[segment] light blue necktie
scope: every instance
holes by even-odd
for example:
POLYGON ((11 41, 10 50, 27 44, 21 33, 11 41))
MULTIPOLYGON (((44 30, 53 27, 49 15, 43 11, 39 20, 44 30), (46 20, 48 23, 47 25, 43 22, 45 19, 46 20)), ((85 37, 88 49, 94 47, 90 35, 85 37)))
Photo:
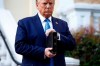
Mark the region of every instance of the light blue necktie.
POLYGON ((48 19, 43 20, 46 22, 45 25, 45 31, 48 29, 50 29, 50 25, 49 24, 50 20, 48 19))
MULTIPOLYGON (((50 25, 49 24, 50 20, 48 19, 43 20, 46 22, 45 25, 45 31, 48 29, 50 29, 50 25)), ((54 66, 54 62, 52 57, 50 60, 50 66, 54 66)))

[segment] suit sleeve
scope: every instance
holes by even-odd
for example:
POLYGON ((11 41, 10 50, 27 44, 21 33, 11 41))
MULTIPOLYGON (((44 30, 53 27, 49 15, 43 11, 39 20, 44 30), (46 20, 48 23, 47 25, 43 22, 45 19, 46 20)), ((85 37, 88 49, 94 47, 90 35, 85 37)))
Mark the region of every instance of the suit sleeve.
POLYGON ((27 37, 27 30, 26 30, 24 25, 22 21, 20 21, 19 20, 16 34, 15 45, 15 49, 16 53, 21 54, 21 55, 30 57, 36 59, 40 59, 38 60, 44 59, 44 52, 45 48, 34 45, 34 43, 32 44, 28 44, 30 43, 26 41, 28 40, 27 37))
POLYGON ((60 33, 60 37, 59 46, 60 48, 63 47, 62 49, 67 50, 72 50, 76 47, 76 43, 75 40, 71 34, 68 27, 67 23, 65 21, 64 25, 65 27, 65 31, 62 33, 60 33))

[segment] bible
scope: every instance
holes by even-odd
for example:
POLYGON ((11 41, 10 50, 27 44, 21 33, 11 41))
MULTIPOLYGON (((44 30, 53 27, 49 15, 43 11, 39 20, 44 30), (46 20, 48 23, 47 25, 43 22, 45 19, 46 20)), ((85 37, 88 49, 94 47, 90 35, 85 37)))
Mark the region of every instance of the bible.
POLYGON ((54 48, 50 51, 54 54, 58 53, 57 52, 57 32, 51 32, 48 37, 47 36, 46 43, 47 47, 49 47, 54 48))

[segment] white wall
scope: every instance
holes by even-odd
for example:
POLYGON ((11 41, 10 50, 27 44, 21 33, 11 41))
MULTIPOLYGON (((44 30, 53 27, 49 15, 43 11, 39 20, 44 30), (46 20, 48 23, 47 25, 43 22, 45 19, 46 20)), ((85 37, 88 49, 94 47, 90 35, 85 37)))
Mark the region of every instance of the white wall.
POLYGON ((30 3, 31 0, 6 0, 4 2, 5 4, 5 8, 11 11, 12 14, 16 20, 17 21, 20 19, 30 15, 30 5, 31 1, 30 3))
POLYGON ((78 27, 83 26, 83 27, 87 27, 91 24, 90 23, 91 11, 77 11, 77 16, 76 14, 78 21, 78 27))

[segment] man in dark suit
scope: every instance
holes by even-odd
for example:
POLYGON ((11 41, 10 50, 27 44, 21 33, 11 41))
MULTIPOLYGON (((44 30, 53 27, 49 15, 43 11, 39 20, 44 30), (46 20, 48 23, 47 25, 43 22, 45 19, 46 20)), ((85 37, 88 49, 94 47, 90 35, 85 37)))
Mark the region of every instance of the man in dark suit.
POLYGON ((18 26, 16 34, 15 46, 15 50, 17 53, 22 55, 23 57, 22 62, 22 66, 65 66, 64 52, 67 50, 73 50, 75 47, 76 46, 75 41, 70 32, 68 27, 67 22, 64 21, 60 19, 56 18, 52 16, 53 11, 55 2, 55 0, 36 0, 36 5, 38 10, 38 14, 32 17, 28 17, 20 20, 19 19, 18 26), (56 54, 51 53, 51 52, 49 51, 53 49, 50 47, 46 47, 46 37, 52 32, 57 32, 58 37, 57 52, 56 54), (46 26, 45 28, 46 23, 45 19, 48 19, 49 23, 49 28, 45 30, 46 26))

